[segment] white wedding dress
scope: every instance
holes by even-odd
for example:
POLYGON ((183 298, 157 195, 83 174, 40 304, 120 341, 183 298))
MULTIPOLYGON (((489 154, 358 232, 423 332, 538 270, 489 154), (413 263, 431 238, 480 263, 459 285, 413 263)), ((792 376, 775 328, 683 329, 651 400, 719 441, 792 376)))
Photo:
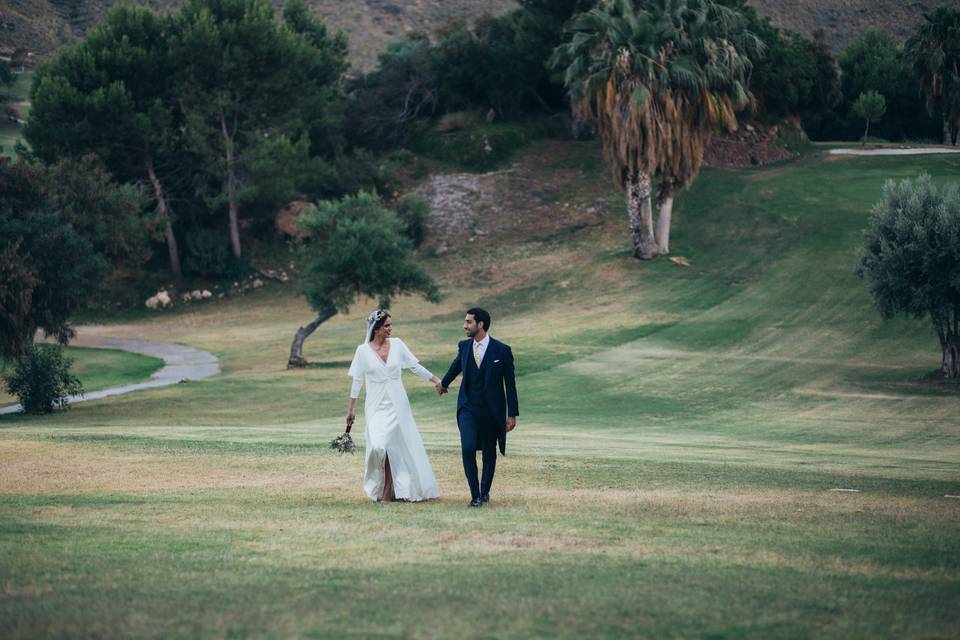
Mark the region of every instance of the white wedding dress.
POLYGON ((416 358, 399 338, 389 338, 390 347, 386 364, 368 343, 358 346, 348 373, 354 380, 350 396, 357 399, 362 384, 366 384, 366 396, 364 405, 365 423, 366 460, 363 489, 371 500, 378 501, 382 495, 385 481, 385 461, 389 460, 394 488, 394 495, 397 499, 419 501, 439 497, 438 487, 421 438, 413 418, 408 398, 401 379, 402 369, 408 369, 419 377, 429 381, 434 377, 416 358))

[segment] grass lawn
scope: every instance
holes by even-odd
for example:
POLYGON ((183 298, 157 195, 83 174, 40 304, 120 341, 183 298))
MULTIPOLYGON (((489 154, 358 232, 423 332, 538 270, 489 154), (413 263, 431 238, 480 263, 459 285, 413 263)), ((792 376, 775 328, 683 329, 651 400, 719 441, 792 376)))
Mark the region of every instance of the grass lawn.
MULTIPOLYGON (((18 109, 21 119, 26 120, 30 110, 29 95, 32 78, 32 72, 17 74, 15 83, 10 87, 0 87, 0 93, 10 97, 10 103, 18 109)), ((12 158, 16 156, 14 148, 17 141, 22 141, 22 125, 10 122, 4 117, 0 119, 0 157, 4 156, 12 158)))
POLYGON ((0 634, 8 638, 59 636, 190 637, 457 637, 947 638, 960 636, 960 499, 960 459, 959 393, 926 378, 940 364, 937 341, 926 321, 881 321, 854 269, 861 232, 884 179, 928 172, 940 181, 960 175, 960 159, 952 157, 833 158, 818 154, 784 166, 747 170, 708 169, 676 203, 673 251, 693 266, 630 260, 623 208, 592 143, 535 143, 499 178, 494 204, 478 208, 479 239, 424 261, 447 295, 438 306, 408 297, 395 302, 395 330, 435 373, 442 374, 455 353, 464 308, 480 303, 493 313, 492 334, 514 346, 522 415, 498 469, 491 507, 469 511, 457 444, 453 394, 435 399, 429 386, 410 375, 405 381, 443 496, 427 504, 371 504, 361 492, 362 455, 338 457, 326 444, 342 427, 348 388, 346 369, 370 302, 326 324, 306 343, 310 369, 284 370, 291 333, 312 316, 304 302, 283 286, 133 322, 80 327, 83 336, 144 337, 187 344, 219 355, 223 373, 211 379, 82 404, 56 416, 0 418, 0 634))
MULTIPOLYGON (((65 354, 74 361, 70 371, 80 379, 86 393, 111 387, 146 381, 154 373, 164 366, 163 359, 112 349, 101 349, 66 347, 65 354)), ((16 402, 16 398, 9 395, 4 390, 0 390, 0 406, 16 402)), ((0 371, 10 371, 10 363, 0 362, 0 371)))

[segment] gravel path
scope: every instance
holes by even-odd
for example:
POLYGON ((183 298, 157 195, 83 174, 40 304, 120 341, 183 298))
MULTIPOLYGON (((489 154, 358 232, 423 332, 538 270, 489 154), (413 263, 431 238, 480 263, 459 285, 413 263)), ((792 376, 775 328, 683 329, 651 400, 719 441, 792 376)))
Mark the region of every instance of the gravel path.
POLYGON ((943 154, 960 153, 960 148, 934 147, 921 147, 919 148, 903 148, 875 149, 830 149, 829 153, 833 155, 876 156, 895 156, 910 155, 943 154))
MULTIPOLYGON (((111 339, 82 340, 82 347, 122 350, 163 359, 166 365, 152 375, 151 379, 145 382, 104 389, 88 393, 81 396, 72 396, 67 399, 70 403, 113 396, 139 390, 172 385, 187 380, 198 380, 218 374, 220 370, 218 359, 210 353, 181 345, 151 341, 111 339)), ((0 407, 0 415, 22 411, 19 404, 0 407)))

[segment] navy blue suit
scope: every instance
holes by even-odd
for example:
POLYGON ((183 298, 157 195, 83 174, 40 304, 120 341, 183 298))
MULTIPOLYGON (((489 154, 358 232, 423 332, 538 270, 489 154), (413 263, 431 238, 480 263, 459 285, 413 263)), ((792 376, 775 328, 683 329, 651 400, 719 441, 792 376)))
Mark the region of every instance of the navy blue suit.
POLYGON ((458 397, 457 420, 461 438, 461 445, 464 469, 473 499, 489 494, 495 471, 497 445, 505 455, 506 422, 507 416, 514 417, 519 416, 513 356, 509 346, 491 337, 479 369, 474 360, 472 338, 459 342, 457 355, 441 382, 442 387, 447 388, 458 375, 463 375, 458 397), (476 450, 483 451, 483 477, 480 483, 477 477, 476 450))

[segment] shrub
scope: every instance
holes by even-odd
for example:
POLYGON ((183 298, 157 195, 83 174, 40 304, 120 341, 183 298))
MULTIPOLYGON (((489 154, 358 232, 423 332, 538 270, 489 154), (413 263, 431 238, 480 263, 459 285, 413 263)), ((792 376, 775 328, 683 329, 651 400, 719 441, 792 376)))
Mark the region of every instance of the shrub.
POLYGON ((422 198, 414 194, 405 194, 397 203, 396 213, 404 227, 404 233, 410 240, 414 248, 420 247, 427 235, 427 225, 430 208, 429 204, 422 198))
POLYGON ((184 263, 185 270, 193 275, 204 276, 226 276, 231 275, 236 271, 235 264, 232 259, 228 242, 224 234, 215 230, 199 228, 192 231, 186 238, 186 247, 187 253, 184 263))
POLYGON ((66 357, 60 345, 36 344, 30 347, 26 355, 16 366, 12 374, 3 375, 7 391, 18 399, 25 412, 31 414, 51 413, 55 407, 66 407, 68 395, 82 395, 83 389, 79 380, 69 372, 73 361, 66 357))
POLYGON ((423 137, 418 143, 419 150, 426 156, 452 163, 464 169, 476 171, 485 171, 493 169, 500 165, 528 143, 529 139, 527 132, 519 126, 506 124, 485 124, 475 128, 444 134, 434 131, 423 137))

